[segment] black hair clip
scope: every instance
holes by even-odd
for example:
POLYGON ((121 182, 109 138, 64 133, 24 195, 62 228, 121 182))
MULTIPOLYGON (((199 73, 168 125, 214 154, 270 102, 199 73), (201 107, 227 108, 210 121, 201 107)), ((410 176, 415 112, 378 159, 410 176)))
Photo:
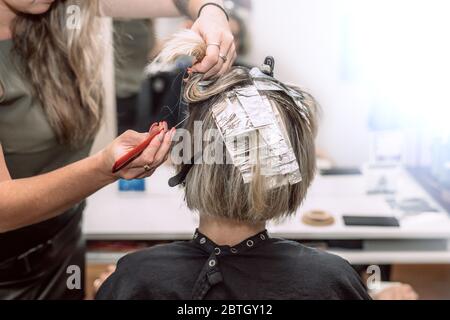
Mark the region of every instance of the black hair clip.
POLYGON ((271 77, 275 76, 274 75, 274 71, 275 63, 274 57, 270 56, 269 56, 267 57, 266 57, 262 66, 261 67, 261 71, 265 74, 271 77))
POLYGON ((194 155, 191 159, 189 163, 183 165, 179 173, 175 176, 169 179, 168 183, 170 187, 175 187, 181 184, 181 185, 185 186, 185 181, 187 176, 197 160, 201 159, 202 155, 202 152, 198 152, 198 153, 194 155))
POLYGON ((183 185, 185 184, 185 180, 189 172, 194 164, 192 163, 190 164, 186 164, 182 166, 182 168, 179 173, 175 176, 169 179, 168 183, 170 187, 175 187, 181 184, 183 185))

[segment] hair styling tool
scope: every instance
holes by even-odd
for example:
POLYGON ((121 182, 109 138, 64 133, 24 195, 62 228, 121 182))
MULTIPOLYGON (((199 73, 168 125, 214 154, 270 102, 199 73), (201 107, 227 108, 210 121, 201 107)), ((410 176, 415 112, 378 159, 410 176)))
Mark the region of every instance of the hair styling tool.
POLYGON ((165 127, 164 122, 160 122, 152 125, 149 130, 149 134, 148 138, 117 160, 114 165, 112 169, 112 173, 116 173, 125 167, 138 157, 149 145, 153 140, 156 137, 163 131, 165 127))

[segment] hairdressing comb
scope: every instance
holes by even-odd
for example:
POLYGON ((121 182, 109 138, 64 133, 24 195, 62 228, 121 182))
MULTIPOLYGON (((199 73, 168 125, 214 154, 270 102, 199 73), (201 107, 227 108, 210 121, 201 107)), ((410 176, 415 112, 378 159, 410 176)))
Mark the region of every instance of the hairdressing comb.
POLYGON ((159 122, 152 125, 149 130, 149 134, 148 138, 117 160, 114 164, 112 169, 112 173, 116 173, 125 167, 138 157, 148 146, 153 140, 156 137, 163 131, 165 127, 163 122, 159 122))

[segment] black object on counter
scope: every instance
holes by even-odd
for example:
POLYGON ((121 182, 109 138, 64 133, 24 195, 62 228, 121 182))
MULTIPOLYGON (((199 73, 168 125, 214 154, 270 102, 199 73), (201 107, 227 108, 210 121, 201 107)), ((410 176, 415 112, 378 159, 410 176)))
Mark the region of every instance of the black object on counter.
POLYGON ((393 217, 381 216, 343 216, 343 219, 346 226, 364 226, 387 227, 400 227, 400 224, 397 218, 393 217))

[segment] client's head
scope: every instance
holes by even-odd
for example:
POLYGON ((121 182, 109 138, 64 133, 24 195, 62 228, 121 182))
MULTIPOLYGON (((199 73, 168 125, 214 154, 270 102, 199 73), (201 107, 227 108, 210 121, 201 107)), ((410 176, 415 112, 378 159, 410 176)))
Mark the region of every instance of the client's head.
MULTIPOLYGON (((220 161, 211 162, 199 161, 189 169, 184 181, 185 196, 188 207, 203 216, 227 219, 248 223, 259 223, 274 219, 279 219, 294 213, 304 199, 315 173, 316 103, 310 95, 298 88, 285 85, 256 69, 234 68, 214 81, 202 81, 202 74, 191 74, 186 81, 183 98, 189 105, 189 117, 184 127, 193 138, 190 142, 194 151, 197 138, 211 143, 202 143, 201 150, 207 154, 213 143, 217 147, 217 138, 210 138, 218 131, 224 151, 220 161), (201 137, 195 136, 195 127, 200 121, 203 133, 201 137)), ((172 62, 181 55, 192 55, 198 62, 205 55, 206 46, 201 38, 194 33, 183 31, 170 41, 157 60, 164 62, 172 62)), ((184 164, 176 166, 178 171, 183 170, 184 164)), ((220 150, 216 148, 214 152, 216 157, 220 150)))

